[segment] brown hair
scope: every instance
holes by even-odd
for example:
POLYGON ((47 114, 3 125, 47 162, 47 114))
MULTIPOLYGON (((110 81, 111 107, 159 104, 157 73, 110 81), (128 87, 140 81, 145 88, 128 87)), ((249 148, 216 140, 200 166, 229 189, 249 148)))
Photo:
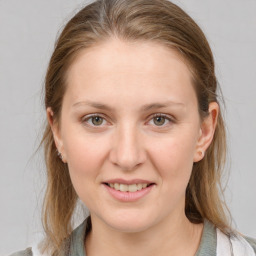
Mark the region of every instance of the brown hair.
MULTIPOLYGON (((176 50, 186 61, 191 70, 193 77, 193 83, 197 95, 200 115, 202 119, 208 114, 208 107, 210 102, 218 102, 216 91, 217 85, 215 74, 213 56, 207 40, 199 27, 184 11, 174 4, 166 0, 98 0, 88 5, 76 14, 67 24, 57 40, 49 65, 45 81, 45 108, 51 107, 54 114, 54 121, 58 124, 62 107, 62 101, 66 87, 66 76, 68 69, 81 50, 92 47, 112 37, 116 37, 125 41, 153 41, 176 50)), ((229 228, 226 205, 223 200, 223 192, 221 183, 222 171, 225 163, 226 149, 225 127, 221 113, 219 113, 217 126, 213 140, 205 155, 204 159, 194 164, 191 177, 186 191, 185 214, 192 223, 201 223, 205 217, 224 232, 228 232, 229 228)), ((43 223, 46 234, 46 247, 51 248, 58 251, 62 243, 72 230, 71 219, 78 199, 71 182, 67 165, 62 162, 56 152, 56 148, 50 126, 47 125, 42 141, 44 145, 48 181, 43 210, 43 223)))

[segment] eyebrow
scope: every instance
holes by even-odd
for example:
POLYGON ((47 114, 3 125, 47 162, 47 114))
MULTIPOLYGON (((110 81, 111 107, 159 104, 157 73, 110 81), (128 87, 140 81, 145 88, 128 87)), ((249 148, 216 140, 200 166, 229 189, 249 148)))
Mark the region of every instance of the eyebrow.
MULTIPOLYGON (((160 103, 152 103, 144 105, 140 108, 141 111, 146 112, 153 109, 165 108, 171 106, 178 106, 183 107, 186 105, 184 104, 179 102, 167 101, 166 102, 160 103)), ((73 104, 72 107, 73 108, 83 106, 88 106, 99 109, 103 110, 112 111, 114 110, 111 106, 104 104, 87 100, 88 101, 81 101, 73 104)))

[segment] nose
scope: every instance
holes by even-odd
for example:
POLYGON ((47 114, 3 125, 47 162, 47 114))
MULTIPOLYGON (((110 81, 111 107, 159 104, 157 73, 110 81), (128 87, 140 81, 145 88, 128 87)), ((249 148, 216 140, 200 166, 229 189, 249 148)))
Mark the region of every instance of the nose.
POLYGON ((137 128, 126 125, 118 128, 115 132, 109 157, 111 162, 123 170, 127 171, 131 171, 135 169, 146 161, 146 151, 143 145, 142 139, 137 128))

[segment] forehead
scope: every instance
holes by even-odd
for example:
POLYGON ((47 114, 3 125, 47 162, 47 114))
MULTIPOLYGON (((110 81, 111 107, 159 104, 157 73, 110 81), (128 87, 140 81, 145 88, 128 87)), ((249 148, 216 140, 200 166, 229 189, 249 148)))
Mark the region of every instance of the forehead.
POLYGON ((100 44, 85 50, 81 51, 69 69, 67 76, 67 84, 68 88, 66 93, 71 95, 73 99, 81 97, 84 94, 96 93, 104 98, 108 96, 114 97, 115 92, 124 92, 127 97, 136 93, 149 99, 161 94, 167 96, 179 98, 190 97, 193 92, 192 77, 187 65, 180 55, 174 50, 155 42, 128 42, 113 38, 100 44))
POLYGON ((93 75, 94 72, 105 72, 108 74, 117 70, 122 70, 128 71, 131 69, 137 68, 137 72, 149 72, 153 75, 156 73, 160 73, 164 74, 172 69, 174 63, 177 71, 177 69, 187 69, 189 76, 190 73, 184 59, 177 51, 157 42, 149 41, 139 41, 133 42, 125 41, 115 38, 111 38, 90 48, 82 50, 75 59, 69 70, 69 73, 74 73, 79 70, 79 66, 85 69, 93 75))

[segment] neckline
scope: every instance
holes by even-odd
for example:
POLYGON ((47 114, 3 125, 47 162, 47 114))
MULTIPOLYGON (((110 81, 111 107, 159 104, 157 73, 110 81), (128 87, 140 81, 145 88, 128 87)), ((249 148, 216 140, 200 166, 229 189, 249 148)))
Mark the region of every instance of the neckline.
MULTIPOLYGON (((86 256, 86 253, 84 243, 86 236, 91 229, 91 222, 90 217, 87 217, 72 233, 70 237, 70 245, 69 256, 86 256)), ((213 224, 206 219, 204 219, 204 224, 202 236, 200 242, 199 247, 195 255, 196 256, 215 256, 216 254, 217 237, 216 236, 216 229, 213 224)))

